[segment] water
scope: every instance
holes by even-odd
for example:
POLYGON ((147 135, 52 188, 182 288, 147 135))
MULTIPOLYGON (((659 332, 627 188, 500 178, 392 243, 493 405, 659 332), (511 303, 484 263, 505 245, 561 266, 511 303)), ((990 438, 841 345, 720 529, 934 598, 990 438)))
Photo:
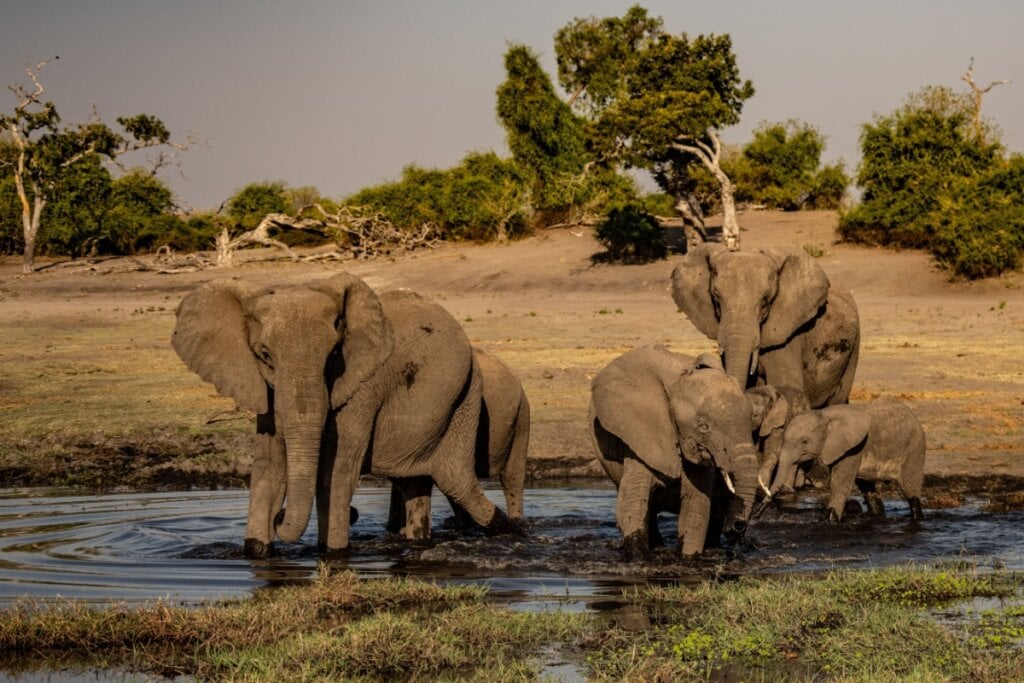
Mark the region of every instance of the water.
MULTIPOLYGON (((525 497, 531 529, 525 538, 488 538, 475 532, 459 532, 443 526, 450 512, 442 497, 433 503, 434 531, 431 541, 415 545, 385 534, 389 489, 363 487, 353 500, 361 515, 353 530, 352 550, 338 564, 366 576, 396 575, 428 578, 450 583, 487 583, 493 596, 517 609, 601 610, 619 616, 627 628, 632 617, 621 590, 649 582, 697 582, 713 576, 821 570, 836 567, 870 567, 966 558, 1013 569, 1024 568, 1024 512, 984 513, 979 499, 954 509, 927 510, 923 524, 910 524, 905 504, 887 500, 888 520, 874 524, 857 518, 837 527, 824 524, 817 499, 803 496, 780 510, 771 510, 751 526, 745 546, 727 551, 713 551, 700 561, 681 563, 669 548, 657 552, 652 562, 632 565, 621 560, 619 534, 614 522, 615 492, 612 488, 529 488, 525 497)), ((282 547, 282 556, 268 561, 246 561, 241 555, 248 495, 246 491, 187 492, 82 496, 39 490, 0 490, 0 607, 20 598, 139 602, 160 598, 187 603, 243 596, 263 587, 311 581, 317 574, 314 523, 299 544, 282 547)), ((675 518, 663 515, 659 525, 666 539, 674 538, 675 518)), ((502 504, 500 491, 487 491, 495 502, 502 504)))

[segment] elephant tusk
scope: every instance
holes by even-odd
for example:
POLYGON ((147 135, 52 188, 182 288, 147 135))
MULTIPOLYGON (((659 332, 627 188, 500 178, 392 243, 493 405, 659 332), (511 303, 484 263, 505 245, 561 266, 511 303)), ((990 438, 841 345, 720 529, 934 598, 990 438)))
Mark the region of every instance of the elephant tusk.
POLYGON ((761 487, 766 495, 766 499, 772 499, 772 493, 769 487, 765 484, 760 476, 758 478, 758 482, 761 487))
POLYGON ((757 348, 755 348, 752 353, 751 358, 751 362, 748 374, 752 375, 756 374, 758 365, 759 354, 757 348))
POLYGON ((727 473, 723 473, 723 477, 726 485, 731 494, 735 495, 736 493, 735 487, 734 487, 731 476, 727 473))

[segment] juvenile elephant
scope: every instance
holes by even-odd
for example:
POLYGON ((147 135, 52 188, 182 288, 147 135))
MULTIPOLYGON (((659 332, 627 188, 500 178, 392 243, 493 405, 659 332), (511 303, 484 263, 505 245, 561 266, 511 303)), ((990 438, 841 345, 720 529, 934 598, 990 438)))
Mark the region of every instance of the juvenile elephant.
MULTIPOLYGON (((509 517, 516 522, 523 519, 523 497, 530 428, 530 406, 521 382, 504 362, 481 349, 473 347, 474 363, 480 374, 482 394, 478 427, 476 432, 474 465, 477 478, 499 477, 502 486, 509 517)), ((396 534, 401 530, 409 515, 402 493, 404 482, 397 482, 392 491, 388 530, 396 534)), ((419 524, 429 524, 429 497, 426 508, 416 511, 421 520, 419 524)), ((466 512, 452 501, 454 512, 462 520, 466 512)))
POLYGON ((799 464, 815 459, 831 469, 829 511, 829 521, 840 521, 855 481, 863 494, 871 514, 884 517, 884 506, 875 489, 875 481, 895 481, 909 505, 912 520, 922 519, 921 501, 926 441, 923 429, 912 411, 903 403, 892 400, 879 400, 865 403, 833 406, 794 416, 785 430, 778 469, 771 487, 771 494, 790 491, 799 464))
POLYGON ((248 558, 271 555, 274 535, 287 543, 298 540, 307 527, 316 491, 319 547, 328 550, 345 549, 349 544, 350 502, 361 473, 370 471, 383 477, 429 477, 480 524, 491 529, 502 529, 508 520, 484 495, 474 474, 474 449, 480 402, 480 383, 467 337, 454 319, 440 307, 412 293, 394 292, 378 297, 364 282, 346 273, 306 285, 262 288, 236 278, 207 283, 185 297, 179 306, 172 345, 187 366, 242 408, 257 414, 257 447, 252 470, 245 553, 248 558))
POLYGON ((723 524, 729 536, 741 537, 750 518, 757 487, 757 457, 751 434, 752 405, 735 381, 717 368, 697 367, 692 358, 659 348, 645 347, 630 351, 612 361, 593 379, 590 423, 597 458, 618 486, 616 519, 624 540, 627 557, 634 559, 647 558, 654 530, 653 519, 658 511, 678 511, 679 551, 684 556, 697 555, 709 544, 716 544, 723 524), (721 483, 732 493, 728 514, 713 521, 712 502, 721 483))

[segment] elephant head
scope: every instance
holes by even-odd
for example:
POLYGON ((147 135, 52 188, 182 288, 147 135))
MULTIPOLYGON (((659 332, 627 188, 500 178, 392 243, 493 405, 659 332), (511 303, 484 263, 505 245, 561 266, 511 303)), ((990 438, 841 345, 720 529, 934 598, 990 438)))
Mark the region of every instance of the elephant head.
POLYGON ((829 296, 829 282, 824 272, 809 255, 798 253, 783 253, 772 250, 753 252, 728 251, 720 245, 700 245, 685 255, 673 271, 673 299, 702 334, 718 341, 727 373, 745 389, 757 371, 760 350, 784 345, 803 325, 814 318, 829 296))
MULTIPOLYGON (((728 535, 742 535, 754 507, 757 485, 758 460, 751 433, 752 411, 751 404, 735 382, 720 370, 698 368, 681 376, 666 388, 682 459, 682 468, 674 473, 676 477, 682 476, 687 465, 717 469, 735 497, 725 529, 728 535)), ((703 535, 692 546, 681 548, 684 555, 703 548, 703 535)), ((687 523, 695 528, 707 528, 707 520, 691 519, 687 523)), ((710 509, 688 510, 684 500, 684 515, 707 514, 710 509)))
POLYGON ((769 385, 760 385, 747 390, 745 394, 752 407, 751 430, 754 439, 760 444, 761 456, 761 464, 758 476, 758 483, 765 493, 769 493, 769 484, 778 462, 778 452, 781 445, 783 430, 790 416, 789 402, 781 392, 769 385))
POLYGON ((792 491, 799 464, 817 459, 824 466, 831 467, 841 458, 865 442, 870 428, 870 419, 860 411, 848 410, 846 405, 810 411, 793 417, 785 430, 776 473, 770 489, 771 495, 792 491))
POLYGON ((308 526, 315 489, 322 435, 330 409, 345 405, 391 354, 393 343, 391 328, 373 291, 356 276, 339 274, 311 286, 260 289, 239 279, 217 280, 204 285, 184 298, 179 306, 172 345, 186 365, 241 408, 271 418, 267 421, 284 441, 287 461, 287 505, 276 526, 276 533, 283 542, 296 542, 308 526))

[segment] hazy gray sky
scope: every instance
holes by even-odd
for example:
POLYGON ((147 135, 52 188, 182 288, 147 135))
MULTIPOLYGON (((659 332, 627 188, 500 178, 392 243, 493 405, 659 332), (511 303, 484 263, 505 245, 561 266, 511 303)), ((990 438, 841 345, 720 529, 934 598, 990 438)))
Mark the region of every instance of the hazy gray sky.
MULTIPOLYGON (((343 196, 371 184, 397 178, 404 164, 449 167, 470 150, 506 151, 503 132, 494 115, 495 89, 504 77, 502 58, 509 42, 523 42, 542 55, 545 66, 554 76, 553 34, 573 17, 622 15, 632 2, 561 0, 494 1, 488 0, 293 0, 289 2, 218 0, 14 0, 5 4, 0 31, 0 83, 22 81, 24 64, 60 54, 44 71, 42 81, 66 122, 85 120, 94 102, 104 120, 144 111, 161 117, 179 138, 190 130, 210 145, 183 154, 180 173, 165 174, 183 206, 212 209, 248 181, 281 180, 293 186, 314 185, 327 196, 343 196)), ((673 32, 731 34, 742 77, 751 79, 758 93, 745 105, 741 124, 724 132, 726 142, 745 143, 759 122, 798 118, 818 127, 827 137, 826 161, 843 158, 851 170, 859 159, 857 140, 861 125, 877 113, 891 113, 908 94, 927 84, 966 87, 959 79, 973 56, 978 83, 1012 79, 986 97, 984 113, 1003 128, 1004 140, 1012 150, 1024 151, 1024 4, 1018 0, 788 0, 784 2, 690 1, 641 2, 673 32)), ((0 91, 2 110, 11 110, 14 96, 0 91)))

